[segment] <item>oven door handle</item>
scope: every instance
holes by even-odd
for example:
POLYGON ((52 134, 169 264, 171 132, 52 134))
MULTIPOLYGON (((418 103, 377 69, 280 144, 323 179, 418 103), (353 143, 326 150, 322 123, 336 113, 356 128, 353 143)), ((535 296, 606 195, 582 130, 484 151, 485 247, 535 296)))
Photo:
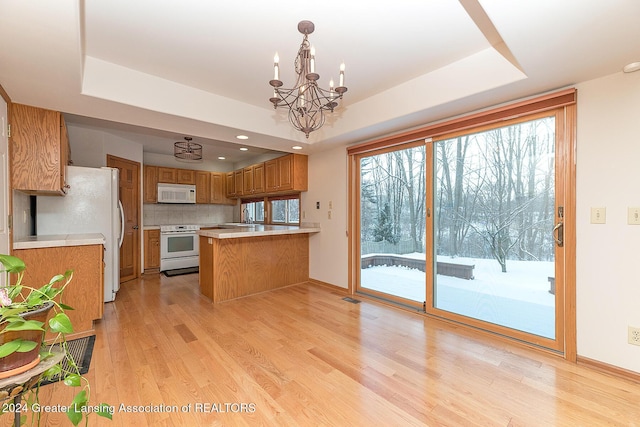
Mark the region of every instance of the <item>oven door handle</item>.
POLYGON ((174 232, 161 232, 161 235, 168 236, 179 236, 181 235, 186 236, 193 235, 197 235, 197 232, 193 231, 188 231, 180 232, 182 231, 178 231, 174 232))

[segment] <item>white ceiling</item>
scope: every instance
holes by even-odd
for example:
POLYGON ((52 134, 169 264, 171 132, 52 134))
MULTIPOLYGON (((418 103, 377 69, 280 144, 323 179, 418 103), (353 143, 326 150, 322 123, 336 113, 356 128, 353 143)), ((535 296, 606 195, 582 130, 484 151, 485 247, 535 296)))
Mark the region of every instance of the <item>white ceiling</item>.
POLYGON ((361 141, 522 97, 538 94, 620 71, 625 64, 640 60, 640 0, 587 1, 583 0, 467 0, 325 1, 287 0, 278 1, 132 0, 0 0, 0 82, 13 101, 63 111, 71 125, 109 129, 144 145, 144 151, 171 154, 174 141, 189 135, 209 149, 224 141, 289 152, 292 145, 303 145, 303 153, 361 141), (349 89, 341 106, 320 130, 306 138, 290 126, 283 111, 275 111, 267 99, 273 94, 268 82, 273 76, 273 55, 279 53, 281 80, 289 87, 294 83, 293 60, 302 39, 296 24, 303 19, 315 22, 315 32, 309 37, 316 50, 316 69, 320 76, 320 85, 326 87, 330 78, 337 80, 339 63, 346 63, 345 84, 349 89), (251 137, 244 143, 234 139, 238 133, 251 137))

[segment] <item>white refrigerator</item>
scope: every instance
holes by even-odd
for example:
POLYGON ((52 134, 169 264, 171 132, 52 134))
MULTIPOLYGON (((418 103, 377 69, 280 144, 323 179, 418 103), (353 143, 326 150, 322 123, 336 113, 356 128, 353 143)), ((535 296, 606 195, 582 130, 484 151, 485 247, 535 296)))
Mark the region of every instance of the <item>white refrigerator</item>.
POLYGON ((109 302, 114 300, 119 287, 120 253, 119 249, 122 242, 123 219, 122 206, 119 199, 119 192, 118 169, 105 167, 99 168, 68 166, 66 180, 69 187, 65 196, 38 196, 36 200, 36 234, 42 235, 78 234, 89 233, 101 233, 105 238, 104 301, 109 302))

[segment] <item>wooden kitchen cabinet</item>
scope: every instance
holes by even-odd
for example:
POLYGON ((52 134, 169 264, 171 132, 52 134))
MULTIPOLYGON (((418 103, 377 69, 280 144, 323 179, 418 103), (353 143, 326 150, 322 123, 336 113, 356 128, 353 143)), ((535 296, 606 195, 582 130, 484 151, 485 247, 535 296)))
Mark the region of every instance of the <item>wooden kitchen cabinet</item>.
POLYGON ((176 169, 177 181, 178 184, 186 184, 195 185, 196 183, 196 171, 194 170, 182 169, 176 169))
POLYGON ((149 273, 158 272, 160 267, 160 229, 154 229, 152 230, 144 230, 144 269, 145 273, 149 273))
MULTIPOLYGON (((228 174, 219 172, 210 172, 210 197, 209 202, 213 204, 221 204, 234 205, 236 204, 236 200, 227 197, 227 178, 228 174)), ((231 176, 233 179, 233 174, 231 176)))
POLYGON ((243 169, 243 188, 242 195, 246 196, 256 194, 260 194, 264 193, 265 189, 264 182, 264 167, 264 163, 260 163, 249 166, 243 169))
POLYGON ((154 166, 148 166, 144 165, 144 178, 143 199, 143 203, 157 203, 157 194, 158 172, 158 167, 154 166))
POLYGON ((236 198, 243 195, 243 169, 239 169, 232 172, 227 173, 227 197, 232 198, 236 198))
MULTIPOLYGON (((23 282, 27 285, 37 288, 49 282, 54 275, 63 273, 67 270, 73 270, 73 277, 63 295, 63 303, 75 309, 66 311, 74 327, 74 333, 67 336, 85 336, 94 331, 93 321, 102 318, 103 314, 104 294, 104 278, 103 245, 81 245, 79 246, 65 246, 14 250, 13 254, 23 260, 26 266, 23 282)), ((47 335, 47 339, 54 337, 47 335)))
POLYGON ((196 171, 195 174, 196 196, 196 203, 206 204, 213 203, 210 199, 211 189, 211 173, 206 171, 196 171))
POLYGON ((66 191, 66 167, 68 162, 69 150, 68 136, 65 121, 60 112, 19 104, 12 104, 11 113, 11 176, 12 188, 34 194, 56 194, 63 195, 66 191))
POLYGON ((177 169, 173 168, 163 167, 158 167, 158 183, 173 183, 173 184, 177 183, 177 169))
POLYGON ((290 154, 265 162, 265 192, 269 193, 278 192, 299 192, 308 190, 308 161, 307 156, 298 154, 290 154))

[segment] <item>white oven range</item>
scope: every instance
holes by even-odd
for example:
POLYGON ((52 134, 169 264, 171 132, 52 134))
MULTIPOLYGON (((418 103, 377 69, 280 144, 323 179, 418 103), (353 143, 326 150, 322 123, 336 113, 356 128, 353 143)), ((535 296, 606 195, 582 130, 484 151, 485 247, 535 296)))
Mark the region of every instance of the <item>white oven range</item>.
POLYGON ((200 227, 197 225, 168 225, 160 227, 160 247, 161 251, 160 262, 160 271, 173 270, 199 266, 199 237, 197 233, 200 227))

